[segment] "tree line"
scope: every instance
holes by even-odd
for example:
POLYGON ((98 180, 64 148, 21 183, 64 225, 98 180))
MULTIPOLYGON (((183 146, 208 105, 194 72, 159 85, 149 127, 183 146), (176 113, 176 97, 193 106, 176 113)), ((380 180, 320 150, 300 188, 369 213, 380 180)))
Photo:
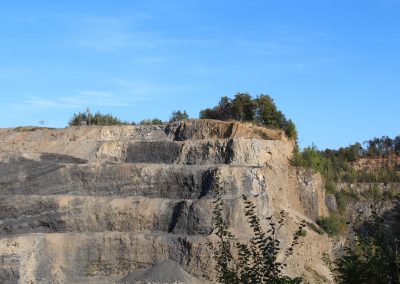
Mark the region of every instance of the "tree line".
POLYGON ((294 166, 301 166, 311 168, 321 173, 327 181, 356 183, 357 182, 400 182, 400 178, 399 169, 391 167, 381 167, 376 169, 366 170, 357 170, 352 167, 351 163, 363 158, 375 158, 395 156, 400 156, 400 135, 393 138, 386 136, 365 141, 364 143, 356 143, 346 147, 342 147, 337 150, 332 149, 318 150, 315 145, 307 147, 302 151, 297 150, 292 161, 294 166))
POLYGON ((133 121, 131 122, 122 120, 116 117, 111 114, 102 114, 99 112, 92 114, 90 110, 86 108, 86 111, 75 113, 69 121, 68 125, 71 126, 96 125, 100 126, 121 125, 161 125, 165 124, 180 120, 188 119, 189 117, 186 111, 173 111, 168 122, 157 118, 148 119, 144 119, 137 123, 133 121))
MULTIPOLYGON (((200 119, 214 119, 226 121, 229 120, 235 120, 245 122, 252 122, 273 129, 280 129, 284 130, 287 136, 293 140, 297 140, 297 131, 294 122, 286 117, 277 107, 271 96, 262 94, 254 98, 249 93, 237 93, 233 99, 226 96, 221 97, 219 103, 214 107, 201 110, 199 116, 200 119)), ((124 121, 110 114, 102 114, 98 111, 93 115, 88 108, 87 110, 73 115, 69 122, 69 126, 90 125, 136 125, 135 122, 124 121)), ((165 124, 180 120, 188 119, 189 117, 186 111, 178 111, 171 112, 170 121, 164 121, 158 118, 148 119, 144 119, 137 124, 141 125, 158 125, 165 124)))
POLYGON ((203 119, 234 120, 249 122, 253 122, 264 126, 268 128, 279 129, 283 129, 288 137, 294 140, 297 140, 297 131, 294 122, 286 117, 277 107, 273 99, 268 95, 264 95, 262 94, 254 98, 248 93, 237 93, 233 99, 226 96, 221 97, 219 103, 212 108, 207 108, 200 111, 199 117, 203 119))

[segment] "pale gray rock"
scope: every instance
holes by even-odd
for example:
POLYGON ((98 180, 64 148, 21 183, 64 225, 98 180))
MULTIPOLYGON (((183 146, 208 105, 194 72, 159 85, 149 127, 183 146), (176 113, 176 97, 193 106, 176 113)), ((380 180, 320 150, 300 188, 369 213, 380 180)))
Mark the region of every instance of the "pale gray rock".
MULTIPOLYGON (((248 240, 251 232, 243 212, 242 194, 257 204, 257 212, 261 220, 283 209, 289 212, 290 217, 280 237, 283 245, 291 242, 290 238, 302 218, 313 220, 326 213, 325 198, 319 175, 299 171, 289 164, 295 144, 285 137, 283 131, 271 130, 250 124, 209 120, 188 120, 164 126, 84 126, 61 129, 38 129, 34 131, 16 131, 12 129, 0 129, 0 245, 0 283, 116 283, 122 279, 147 283, 206 283, 215 276, 211 252, 206 244, 207 240, 215 241, 212 224, 212 213, 216 187, 223 187, 224 216, 231 231, 242 240, 248 240)), ((299 249, 300 256, 288 260, 287 275, 302 275, 312 282, 315 272, 330 277, 325 267, 320 264, 320 253, 331 249, 327 237, 310 232, 299 249)))
POLYGON ((333 211, 337 211, 337 203, 335 195, 331 194, 327 194, 325 200, 326 205, 328 208, 329 209, 333 211))

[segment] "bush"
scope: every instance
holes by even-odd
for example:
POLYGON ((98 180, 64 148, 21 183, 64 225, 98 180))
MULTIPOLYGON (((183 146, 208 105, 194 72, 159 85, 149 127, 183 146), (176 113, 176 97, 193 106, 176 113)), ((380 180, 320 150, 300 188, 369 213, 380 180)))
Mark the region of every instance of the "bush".
POLYGON ((171 117, 169 121, 170 123, 173 122, 183 120, 189 119, 189 117, 185 110, 182 113, 179 109, 178 111, 173 111, 171 115, 171 117))
MULTIPOLYGON (((394 155, 398 155, 395 149, 391 150, 387 148, 385 151, 381 150, 370 150, 368 147, 364 149, 359 142, 347 147, 343 147, 338 150, 327 149, 323 151, 316 149, 318 148, 314 145, 307 147, 302 151, 296 150, 291 163, 296 166, 300 166, 310 168, 321 173, 322 176, 328 181, 353 183, 362 182, 382 182, 386 184, 393 182, 400 182, 400 171, 394 167, 386 166, 370 170, 357 170, 352 167, 351 163, 360 158, 371 158, 371 152, 384 153, 388 152, 394 155)), ((375 157, 379 157, 378 153, 375 157)), ((366 145, 369 145, 367 140, 366 145)))
POLYGON ((331 217, 324 217, 320 218, 317 220, 317 224, 330 236, 338 235, 343 234, 347 230, 347 226, 345 218, 340 215, 336 213, 331 213, 331 217))
POLYGON ((280 243, 277 237, 279 230, 283 225, 288 214, 281 210, 277 224, 272 219, 272 217, 267 217, 268 225, 266 233, 262 227, 260 221, 256 214, 256 206, 243 195, 245 206, 245 214, 249 224, 253 231, 253 236, 248 243, 242 243, 237 241, 235 236, 228 229, 226 223, 223 217, 223 212, 224 206, 222 198, 222 190, 217 187, 217 197, 214 203, 213 217, 214 225, 214 230, 218 240, 216 245, 210 242, 208 244, 214 255, 214 259, 216 263, 217 281, 220 283, 230 283, 228 284, 245 283, 302 283, 301 277, 293 278, 282 275, 282 271, 286 264, 286 260, 294 253, 294 248, 299 242, 299 238, 306 235, 304 228, 306 225, 304 220, 301 222, 290 246, 284 253, 284 258, 280 261, 277 260, 280 253, 280 243), (232 242, 238 254, 238 258, 236 260, 232 251, 232 242))
POLYGON ((345 213, 346 208, 347 200, 346 194, 342 191, 336 191, 334 194, 336 199, 338 212, 341 214, 345 213))
POLYGON ((162 119, 155 118, 153 119, 145 119, 141 121, 140 121, 139 125, 163 125, 167 123, 161 120, 162 119))
POLYGON ((319 227, 315 225, 315 223, 310 222, 306 222, 308 228, 309 228, 315 232, 321 235, 322 234, 325 232, 319 228, 319 227))
POLYGON ((327 193, 331 194, 335 194, 337 192, 335 184, 331 181, 328 180, 325 184, 325 189, 327 193))
POLYGON ((350 188, 347 188, 343 190, 343 193, 348 197, 354 200, 358 201, 360 198, 360 194, 356 191, 355 190, 350 188))
POLYGON ((129 125, 130 123, 126 121, 122 121, 122 120, 116 117, 111 114, 101 114, 100 112, 96 112, 94 116, 88 108, 85 112, 79 112, 78 114, 74 114, 72 118, 71 118, 69 122, 69 126, 93 125, 99 125, 103 126, 112 125, 129 125))
MULTIPOLYGON (((389 233, 386 220, 373 211, 372 215, 363 220, 363 219, 352 226, 354 234, 354 241, 348 243, 339 257, 333 263, 326 255, 324 259, 329 266, 337 283, 400 283, 400 256, 398 252, 399 243, 398 236, 389 233)), ((394 214, 398 220, 400 209, 399 204, 397 199, 396 205, 390 214, 394 214)))

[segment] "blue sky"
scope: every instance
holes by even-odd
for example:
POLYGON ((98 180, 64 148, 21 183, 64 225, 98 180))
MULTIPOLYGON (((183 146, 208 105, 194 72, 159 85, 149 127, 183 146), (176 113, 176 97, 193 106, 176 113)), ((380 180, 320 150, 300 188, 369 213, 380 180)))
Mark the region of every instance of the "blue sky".
POLYGON ((306 146, 314 142, 319 148, 345 146, 352 143, 383 135, 399 135, 400 76, 400 0, 347 0, 213 1, 133 1, 119 0, 19 1, 2 1, 0 12, 0 127, 12 127, 22 125, 38 125, 42 119, 50 127, 64 127, 73 113, 89 108, 93 111, 111 113, 123 119, 138 121, 147 118, 157 117, 167 120, 173 110, 184 109, 193 117, 197 117, 200 110, 215 105, 221 96, 232 96, 237 92, 248 92, 255 96, 262 93, 271 95, 281 110, 296 123, 300 134, 300 146, 306 146))

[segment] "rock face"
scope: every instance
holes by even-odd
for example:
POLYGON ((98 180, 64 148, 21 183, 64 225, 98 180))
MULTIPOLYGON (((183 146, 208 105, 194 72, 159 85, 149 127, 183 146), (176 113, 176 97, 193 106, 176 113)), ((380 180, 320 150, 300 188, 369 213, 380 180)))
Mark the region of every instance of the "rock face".
MULTIPOLYGON (((170 278, 159 279, 167 266, 180 275, 184 284, 187 279, 207 284, 214 275, 205 236, 213 240, 212 223, 212 208, 217 184, 225 190, 224 197, 226 219, 233 233, 243 239, 249 238, 250 231, 243 213, 242 194, 246 195, 255 202, 261 218, 272 215, 283 209, 289 213, 290 218, 281 233, 281 241, 284 247, 291 242, 291 235, 302 218, 311 221, 328 213, 324 205, 325 197, 319 177, 290 166, 294 144, 280 131, 269 130, 248 124, 207 120, 191 120, 163 126, 74 127, 63 129, 40 129, 33 131, 17 131, 13 129, 0 129, 0 283, 120 283, 136 283, 141 276, 157 271, 157 279, 168 282, 170 278)), ((328 269, 321 264, 321 254, 332 249, 328 237, 309 230, 285 271, 289 275, 303 276, 311 282, 330 282, 328 269)))

